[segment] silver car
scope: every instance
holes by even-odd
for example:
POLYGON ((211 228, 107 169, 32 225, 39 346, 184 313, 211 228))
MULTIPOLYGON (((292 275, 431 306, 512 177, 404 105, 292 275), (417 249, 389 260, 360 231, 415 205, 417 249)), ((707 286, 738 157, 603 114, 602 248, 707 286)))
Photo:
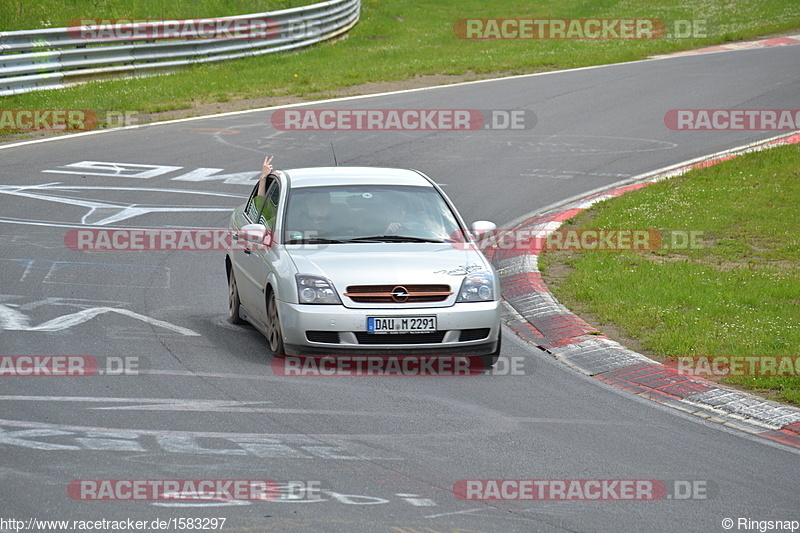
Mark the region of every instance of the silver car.
MULTIPOLYGON (((257 185, 245 204, 235 209, 231 217, 232 245, 226 255, 230 319, 237 324, 247 320, 267 337, 272 354, 443 354, 481 356, 485 365, 494 365, 500 350, 500 289, 494 268, 472 242, 464 222, 441 188, 419 171, 384 168, 336 167, 278 171, 267 177, 265 196, 257 195, 257 185)), ((492 222, 479 221, 472 224, 472 234, 494 230, 492 222)))

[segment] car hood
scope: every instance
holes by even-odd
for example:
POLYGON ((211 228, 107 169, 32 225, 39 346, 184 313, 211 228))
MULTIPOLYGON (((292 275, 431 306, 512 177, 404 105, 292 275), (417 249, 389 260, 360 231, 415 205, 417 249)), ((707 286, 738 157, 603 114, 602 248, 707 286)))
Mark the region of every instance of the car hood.
POLYGON ((334 244, 323 246, 288 246, 287 251, 294 262, 298 273, 324 276, 330 279, 339 290, 350 285, 420 284, 450 284, 457 289, 463 277, 470 272, 491 270, 489 263, 479 251, 471 248, 463 249, 463 245, 455 246, 449 243, 358 243, 354 244, 334 244))

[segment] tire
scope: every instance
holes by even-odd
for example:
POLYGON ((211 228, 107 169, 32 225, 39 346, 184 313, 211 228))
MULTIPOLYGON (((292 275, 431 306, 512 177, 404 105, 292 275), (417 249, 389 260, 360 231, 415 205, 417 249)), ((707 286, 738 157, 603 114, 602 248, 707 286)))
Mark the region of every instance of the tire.
POLYGON ((482 363, 485 370, 487 370, 495 365, 499 357, 501 351, 502 337, 501 331, 498 335, 498 338, 496 350, 492 353, 487 355, 481 356, 482 363))
POLYGON ((239 310, 241 303, 238 292, 238 287, 235 278, 232 265, 231 267, 228 280, 229 292, 229 320, 234 324, 243 324, 246 322, 239 316, 239 310))
POLYGON ((277 302, 273 291, 269 291, 267 299, 267 338, 270 349, 275 356, 285 354, 281 328, 278 313, 277 302))

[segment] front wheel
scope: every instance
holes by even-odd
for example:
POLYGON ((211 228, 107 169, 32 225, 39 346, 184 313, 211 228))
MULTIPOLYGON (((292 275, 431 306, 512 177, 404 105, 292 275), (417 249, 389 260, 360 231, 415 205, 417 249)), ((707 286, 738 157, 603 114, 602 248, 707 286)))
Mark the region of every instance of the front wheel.
POLYGON ((490 354, 482 356, 481 357, 484 369, 487 370, 495 365, 499 357, 501 351, 502 337, 501 331, 498 334, 498 339, 496 348, 494 352, 490 354))
POLYGON ((238 289, 233 270, 231 265, 228 282, 229 288, 229 318, 232 323, 237 324, 243 324, 245 321, 239 316, 239 310, 241 303, 240 298, 238 293, 238 289))
POLYGON ((270 291, 267 303, 267 338, 270 349, 274 355, 284 355, 284 346, 282 338, 282 334, 278 312, 277 301, 274 292, 270 291))

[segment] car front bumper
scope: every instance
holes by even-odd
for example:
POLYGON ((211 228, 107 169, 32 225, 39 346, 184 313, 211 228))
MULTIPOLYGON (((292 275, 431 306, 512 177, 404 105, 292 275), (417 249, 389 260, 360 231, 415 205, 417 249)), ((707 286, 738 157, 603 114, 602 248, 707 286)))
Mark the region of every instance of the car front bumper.
POLYGON ((499 338, 501 307, 501 301, 458 303, 450 307, 434 308, 347 308, 341 305, 313 305, 295 304, 279 301, 278 310, 286 352, 291 355, 357 352, 363 354, 372 351, 378 353, 474 355, 486 355, 494 352, 499 338), (437 333, 432 333, 373 334, 367 332, 367 317, 437 316, 437 333))

